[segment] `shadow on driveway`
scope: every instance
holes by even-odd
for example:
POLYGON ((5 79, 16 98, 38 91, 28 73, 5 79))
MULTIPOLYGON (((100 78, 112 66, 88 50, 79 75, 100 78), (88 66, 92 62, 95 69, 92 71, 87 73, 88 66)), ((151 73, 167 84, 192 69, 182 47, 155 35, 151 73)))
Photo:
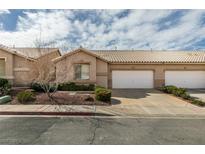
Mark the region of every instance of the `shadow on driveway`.
POLYGON ((155 89, 112 89, 112 97, 111 99, 112 105, 117 105, 122 103, 120 99, 118 98, 122 98, 127 99, 125 98, 132 99, 136 99, 136 100, 138 99, 145 98, 149 96, 151 95, 149 94, 160 94, 161 92, 155 89))
POLYGON ((151 93, 160 94, 161 92, 155 89, 113 89, 112 92, 112 97, 116 97, 127 98, 135 99, 144 98, 151 95, 148 93, 151 93))

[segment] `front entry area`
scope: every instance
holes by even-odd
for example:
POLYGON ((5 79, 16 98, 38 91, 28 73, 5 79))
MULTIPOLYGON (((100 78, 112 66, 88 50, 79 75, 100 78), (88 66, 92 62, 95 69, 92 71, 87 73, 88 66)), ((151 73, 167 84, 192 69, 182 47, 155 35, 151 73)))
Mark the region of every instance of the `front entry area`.
POLYGON ((120 70, 116 70, 112 71, 112 88, 115 89, 133 89, 144 88, 142 89, 149 88, 153 88, 154 86, 153 82, 154 80, 154 75, 153 71, 149 70, 136 70, 132 71, 122 70, 118 71, 120 70))

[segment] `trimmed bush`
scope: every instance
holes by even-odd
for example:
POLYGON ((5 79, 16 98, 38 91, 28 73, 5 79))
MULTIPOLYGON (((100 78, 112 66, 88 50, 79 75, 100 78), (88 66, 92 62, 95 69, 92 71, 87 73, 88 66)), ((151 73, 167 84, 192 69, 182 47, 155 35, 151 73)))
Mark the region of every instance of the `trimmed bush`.
POLYGON ((29 91, 25 91, 21 92, 17 94, 17 98, 19 102, 24 103, 32 101, 36 100, 35 99, 35 97, 33 93, 29 91))
POLYGON ((103 87, 98 87, 100 86, 96 87, 95 92, 96 99, 100 101, 106 102, 110 102, 111 100, 111 90, 107 89, 103 87))
POLYGON ((3 96, 9 94, 11 90, 11 85, 7 79, 0 78, 0 95, 3 96))
POLYGON ((179 96, 187 94, 186 93, 186 89, 182 88, 178 88, 175 86, 169 85, 171 86, 164 86, 159 89, 165 92, 170 94, 174 94, 175 96, 179 96))
MULTIPOLYGON (((44 91, 40 84, 36 82, 35 82, 31 84, 31 89, 32 89, 37 92, 44 92, 44 91)), ((53 92, 55 89, 55 87, 51 87, 50 92, 53 92)))
POLYGON ((192 100, 191 103, 194 104, 198 105, 199 106, 205 106, 205 102, 204 102, 200 100, 194 99, 196 100, 192 100))
POLYGON ((31 89, 35 90, 37 92, 44 92, 43 88, 41 87, 39 83, 34 82, 34 83, 31 84, 31 89))
POLYGON ((182 99, 190 100, 191 96, 189 94, 185 93, 183 94, 180 95, 180 97, 184 98, 182 99))
POLYGON ((177 90, 177 87, 175 86, 169 85, 171 86, 164 86, 163 89, 166 93, 170 93, 170 94, 177 90))
POLYGON ((164 86, 160 88, 160 90, 167 93, 172 94, 178 97, 180 97, 186 100, 187 100, 191 103, 199 106, 205 106, 205 102, 204 102, 201 100, 196 99, 198 98, 192 97, 187 93, 186 89, 182 88, 178 88, 175 86, 164 86))
POLYGON ((185 94, 186 94, 186 90, 183 88, 178 88, 172 91, 175 96, 181 96, 185 94))
POLYGON ((69 83, 62 83, 58 85, 58 90, 65 91, 94 91, 95 87, 95 85, 93 84, 76 84, 72 82, 67 82, 69 83))

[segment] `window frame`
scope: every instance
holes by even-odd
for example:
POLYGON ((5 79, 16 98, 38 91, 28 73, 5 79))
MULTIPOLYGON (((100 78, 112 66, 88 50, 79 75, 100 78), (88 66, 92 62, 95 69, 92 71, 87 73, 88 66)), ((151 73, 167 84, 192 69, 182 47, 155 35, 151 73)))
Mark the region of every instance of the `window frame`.
POLYGON ((0 73, 0 77, 5 77, 6 75, 6 59, 8 58, 4 57, 0 57, 0 60, 4 60, 4 71, 2 76, 0 73))
MULTIPOLYGON (((90 80, 90 63, 75 63, 73 64, 73 68, 74 72, 73 70, 74 74, 73 72, 74 76, 73 79, 76 81, 85 81, 90 80), (89 67, 88 72, 88 79, 76 78, 76 67, 75 69, 76 65, 88 65, 88 69, 89 67)), ((81 69, 80 71, 82 71, 81 69)))

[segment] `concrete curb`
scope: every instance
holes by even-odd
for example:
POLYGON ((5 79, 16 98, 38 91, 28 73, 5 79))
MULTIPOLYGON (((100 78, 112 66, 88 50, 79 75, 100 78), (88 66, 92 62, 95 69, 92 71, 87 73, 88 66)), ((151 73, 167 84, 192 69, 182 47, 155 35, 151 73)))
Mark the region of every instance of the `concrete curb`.
POLYGON ((26 112, 18 111, 16 112, 12 111, 2 111, 1 110, 0 115, 56 115, 71 116, 111 116, 113 115, 103 113, 99 113, 87 112, 31 112, 27 111, 29 112, 25 111, 26 112))

